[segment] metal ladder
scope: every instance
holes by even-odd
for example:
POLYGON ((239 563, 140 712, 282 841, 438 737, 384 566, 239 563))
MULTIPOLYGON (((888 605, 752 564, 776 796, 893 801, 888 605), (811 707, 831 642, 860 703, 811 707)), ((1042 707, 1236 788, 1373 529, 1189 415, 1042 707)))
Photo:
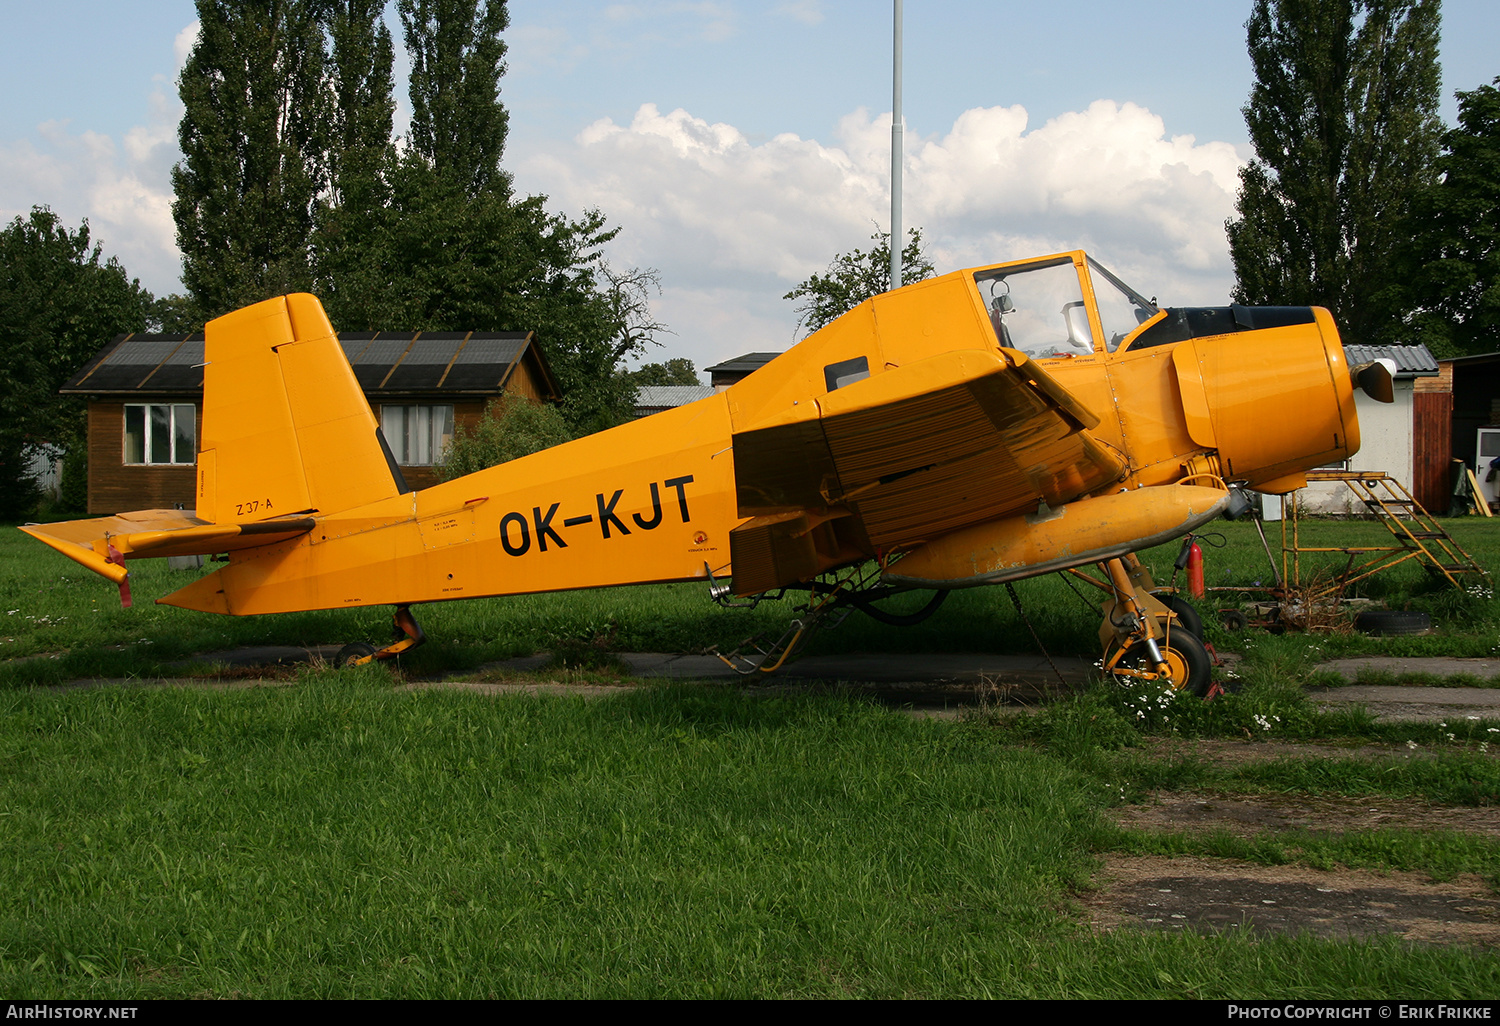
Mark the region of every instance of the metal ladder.
POLYGON ((1310 598, 1336 593, 1387 568, 1414 559, 1441 576, 1454 587, 1464 589, 1473 586, 1490 587, 1488 573, 1473 560, 1426 510, 1422 508, 1400 481, 1380 471, 1351 471, 1317 470, 1306 473, 1308 482, 1342 482, 1352 491, 1366 511, 1387 528, 1396 544, 1389 546, 1344 546, 1324 547, 1302 546, 1299 541, 1299 504, 1293 499, 1290 518, 1282 520, 1283 580, 1300 583, 1300 555, 1305 552, 1338 552, 1350 557, 1342 574, 1310 598), (1292 531, 1290 545, 1287 538, 1288 520, 1292 531), (1366 557, 1364 562, 1354 565, 1361 556, 1366 557))

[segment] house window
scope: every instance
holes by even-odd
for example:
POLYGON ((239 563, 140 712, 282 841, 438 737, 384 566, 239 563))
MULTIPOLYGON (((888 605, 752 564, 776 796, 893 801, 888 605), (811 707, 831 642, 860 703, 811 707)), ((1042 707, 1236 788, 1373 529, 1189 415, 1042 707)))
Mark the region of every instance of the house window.
POLYGON ((454 409, 452 405, 429 406, 408 406, 382 405, 381 410, 382 429, 397 464, 403 466, 428 466, 441 463, 454 431, 454 409))
POLYGON ((124 405, 124 463, 128 465, 192 465, 196 460, 196 407, 190 404, 176 405, 124 405))

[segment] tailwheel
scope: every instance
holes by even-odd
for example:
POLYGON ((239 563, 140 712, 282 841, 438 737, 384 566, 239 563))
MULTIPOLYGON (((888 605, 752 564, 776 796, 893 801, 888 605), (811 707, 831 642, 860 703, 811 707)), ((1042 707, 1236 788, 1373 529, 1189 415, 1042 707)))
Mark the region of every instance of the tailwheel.
POLYGON ((377 651, 374 645, 363 642, 355 642, 346 645, 341 649, 335 658, 335 666, 340 669, 358 665, 363 665, 373 660, 377 651))
POLYGON ((1119 683, 1130 685, 1146 680, 1153 679, 1176 690, 1202 697, 1207 695, 1212 683, 1212 662, 1202 641, 1189 631, 1178 629, 1171 632, 1170 637, 1156 642, 1167 667, 1166 677, 1155 676, 1158 671, 1145 641, 1133 643, 1119 658, 1108 662, 1109 669, 1119 683))
POLYGON ((343 647, 334 661, 339 668, 364 665, 376 660, 387 660, 410 650, 425 642, 425 635, 411 613, 408 605, 403 604, 396 607, 393 619, 396 640, 381 648, 362 642, 354 642, 343 647))

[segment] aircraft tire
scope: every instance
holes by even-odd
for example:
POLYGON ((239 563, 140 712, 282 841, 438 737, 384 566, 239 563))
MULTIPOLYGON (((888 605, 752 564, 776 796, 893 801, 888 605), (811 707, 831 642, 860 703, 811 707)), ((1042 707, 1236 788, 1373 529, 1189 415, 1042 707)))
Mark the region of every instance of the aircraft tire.
MULTIPOLYGON (((1206 696, 1212 684, 1212 662, 1202 641, 1189 631, 1173 632, 1168 644, 1158 643, 1170 669, 1172 690, 1183 691, 1200 697, 1206 696)), ((1150 659, 1146 644, 1137 641, 1124 655, 1119 666, 1149 670, 1150 659)), ((1139 678, 1116 676, 1119 682, 1128 686, 1139 684, 1139 678)))
POLYGON ((345 668, 351 665, 356 660, 375 654, 376 650, 375 646, 364 642, 355 642, 344 646, 339 652, 335 659, 335 665, 339 668, 345 668))
POLYGON ((1193 606, 1177 594, 1169 593, 1153 593, 1153 596, 1177 616, 1178 624, 1201 639, 1204 635, 1204 623, 1201 616, 1193 606))

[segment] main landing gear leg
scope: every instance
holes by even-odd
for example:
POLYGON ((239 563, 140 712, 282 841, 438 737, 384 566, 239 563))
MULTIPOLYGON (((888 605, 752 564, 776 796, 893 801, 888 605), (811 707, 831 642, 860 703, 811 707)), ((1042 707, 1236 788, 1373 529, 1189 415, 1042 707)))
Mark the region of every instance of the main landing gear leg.
POLYGON ((393 619, 397 632, 397 640, 378 650, 372 645, 358 641, 343 647, 336 658, 336 664, 340 667, 365 665, 373 661, 393 658, 422 644, 425 640, 425 634, 411 613, 409 605, 403 604, 396 607, 393 619))
POLYGON ((1201 696, 1207 694, 1212 683, 1212 662, 1200 638, 1184 627, 1175 612, 1151 593, 1152 583, 1149 574, 1133 554, 1100 563, 1100 568, 1108 577, 1111 596, 1103 605, 1104 621, 1100 632, 1105 651, 1104 672, 1126 685, 1153 680, 1168 687, 1201 696))

